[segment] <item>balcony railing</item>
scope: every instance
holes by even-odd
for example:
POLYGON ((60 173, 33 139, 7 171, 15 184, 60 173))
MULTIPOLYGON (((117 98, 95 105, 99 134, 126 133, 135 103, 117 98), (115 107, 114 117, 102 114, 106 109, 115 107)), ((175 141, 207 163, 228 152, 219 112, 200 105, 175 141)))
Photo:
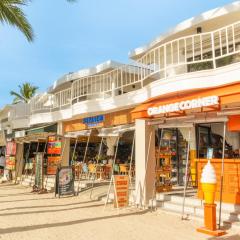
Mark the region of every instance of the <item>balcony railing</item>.
POLYGON ((214 69, 234 63, 240 62, 240 21, 211 32, 192 35, 176 39, 156 47, 137 60, 136 65, 124 65, 107 73, 81 78, 73 82, 71 88, 59 92, 55 94, 44 94, 34 97, 31 102, 31 113, 51 111, 62 109, 81 101, 96 99, 102 99, 116 96, 140 89, 149 84, 155 81, 169 78, 180 75, 207 70, 214 69))
POLYGON ((71 105, 71 103, 72 95, 71 97, 72 90, 73 89, 69 88, 68 89, 58 92, 55 94, 46 94, 48 93, 36 95, 31 101, 30 104, 31 114, 36 113, 47 112, 56 111, 67 107, 71 105))
MULTIPOLYGON (((152 76, 156 75, 155 78, 157 80, 191 72, 213 69, 234 63, 240 61, 240 21, 212 32, 197 34, 181 38, 168 42, 153 49, 148 52, 137 61, 142 64, 149 67, 153 70, 151 74, 152 76)), ((148 81, 149 76, 147 76, 144 71, 140 79, 148 81)))

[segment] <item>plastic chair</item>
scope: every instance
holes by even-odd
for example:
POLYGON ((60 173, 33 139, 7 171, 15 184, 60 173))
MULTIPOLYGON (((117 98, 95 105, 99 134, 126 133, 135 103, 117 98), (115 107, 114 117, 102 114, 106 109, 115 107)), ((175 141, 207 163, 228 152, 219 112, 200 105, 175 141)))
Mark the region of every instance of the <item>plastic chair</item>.
POLYGON ((120 174, 127 175, 128 175, 129 170, 127 165, 125 164, 121 164, 119 165, 120 169, 120 174))
POLYGON ((120 168, 118 164, 114 164, 113 168, 115 173, 119 174, 120 170, 120 168))
POLYGON ((88 178, 93 177, 96 173, 96 165, 94 164, 89 164, 88 167, 88 178))

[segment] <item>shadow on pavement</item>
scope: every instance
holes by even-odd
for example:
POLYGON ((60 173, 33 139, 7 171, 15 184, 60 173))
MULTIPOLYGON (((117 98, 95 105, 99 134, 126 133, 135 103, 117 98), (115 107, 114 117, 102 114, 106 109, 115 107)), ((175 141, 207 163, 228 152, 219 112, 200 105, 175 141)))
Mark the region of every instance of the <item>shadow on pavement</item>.
POLYGON ((89 222, 102 221, 100 220, 110 219, 119 218, 136 215, 142 215, 148 212, 148 210, 144 210, 144 211, 132 213, 120 214, 121 215, 106 216, 94 218, 90 218, 65 222, 56 223, 46 224, 37 225, 29 226, 16 227, 1 229, 3 228, 0 228, 0 232, 1 234, 5 234, 21 232, 36 230, 41 229, 50 228, 67 226, 85 223, 89 222))
POLYGON ((50 205, 30 206, 16 207, 10 208, 0 209, 2 211, 14 210, 21 209, 25 209, 40 208, 44 208, 57 207, 72 206, 83 204, 98 202, 100 201, 97 200, 93 200, 89 201, 81 201, 76 203, 64 204, 58 204, 50 205))
POLYGON ((236 234, 238 235, 227 236, 219 237, 213 237, 207 239, 209 240, 240 240, 240 235, 236 234))
POLYGON ((68 211, 80 209, 91 208, 103 206, 103 204, 96 204, 94 205, 84 206, 80 207, 76 207, 60 209, 55 210, 37 211, 24 212, 8 213, 4 213, 0 214, 1 217, 9 216, 26 215, 32 214, 47 213, 52 213, 64 211, 68 211))
POLYGON ((23 199, 8 201, 0 201, 0 205, 2 203, 9 203, 13 202, 13 203, 17 202, 32 201, 36 201, 45 200, 56 199, 54 197, 50 197, 48 198, 41 198, 35 199, 37 198, 31 199, 23 199))

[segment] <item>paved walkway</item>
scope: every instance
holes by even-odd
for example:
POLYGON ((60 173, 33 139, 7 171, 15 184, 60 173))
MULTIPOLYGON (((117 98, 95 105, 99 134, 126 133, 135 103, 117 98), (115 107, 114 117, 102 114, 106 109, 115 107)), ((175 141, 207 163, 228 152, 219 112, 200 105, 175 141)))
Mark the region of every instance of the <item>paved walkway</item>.
MULTIPOLYGON (((48 240, 109 240, 169 240, 177 240, 181 239, 188 240, 202 240, 207 239, 211 240, 215 239, 195 232, 196 227, 201 225, 201 222, 193 221, 181 221, 178 216, 173 215, 160 212, 150 212, 133 209, 120 211, 120 215, 110 206, 103 212, 103 203, 99 201, 90 201, 89 197, 89 193, 86 192, 77 197, 55 198, 53 194, 49 194, 39 195, 30 193, 31 189, 17 185, 7 184, 0 184, 0 240, 48 240)), ((218 239, 233 240, 240 240, 240 234, 232 231, 229 235, 218 239)))

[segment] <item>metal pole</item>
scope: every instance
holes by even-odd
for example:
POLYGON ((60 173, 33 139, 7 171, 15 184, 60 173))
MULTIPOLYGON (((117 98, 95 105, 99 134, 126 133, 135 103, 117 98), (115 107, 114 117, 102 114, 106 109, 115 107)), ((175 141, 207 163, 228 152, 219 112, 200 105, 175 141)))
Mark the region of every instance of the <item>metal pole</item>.
MULTIPOLYGON (((104 209, 105 209, 108 202, 110 192, 112 183, 114 186, 115 189, 114 177, 114 168, 116 160, 117 152, 118 151, 119 139, 120 137, 118 136, 117 142, 116 149, 114 157, 114 160, 112 164, 112 168, 111 179, 109 185, 107 196, 105 203, 105 205, 104 209)), ((116 195, 115 190, 114 188, 114 192, 116 195)))
MULTIPOLYGON (((39 148, 39 142, 38 140, 37 147, 35 155, 35 159, 37 154, 38 154, 39 148)), ((31 180, 32 181, 33 172, 33 168, 32 167, 31 180)))
POLYGON ((132 164, 134 152, 135 141, 136 133, 135 131, 134 134, 132 144, 131 156, 130 163, 129 174, 130 188, 132 185, 132 178, 131 174, 132 168, 132 164))
POLYGON ((78 181, 77 196, 79 193, 79 188, 80 184, 83 171, 83 167, 85 163, 87 154, 87 152, 90 140, 91 134, 92 131, 91 131, 88 137, 88 138, 85 150, 83 161, 83 165, 82 166, 80 175, 78 181))
MULTIPOLYGON (((158 136, 159 139, 158 144, 158 153, 156 154, 158 154, 157 158, 159 163, 160 157, 160 151, 162 140, 163 134, 163 130, 164 130, 162 127, 161 132, 160 137, 158 132, 158 136)), ((152 196, 151 206, 151 210, 153 210, 153 198, 155 197, 156 191, 156 175, 155 177, 153 189, 152 196)), ((156 174, 157 167, 155 164, 155 176, 156 174)))
MULTIPOLYGON (((48 138, 46 138, 46 140, 44 148, 43 156, 45 156, 45 155, 47 151, 48 138)), ((47 172, 48 164, 48 160, 47 158, 47 163, 46 168, 47 166, 46 171, 47 179, 46 180, 45 189, 47 189, 48 176, 47 172)), ((44 163, 43 165, 43 170, 44 168, 44 163)), ((44 157, 43 158, 44 160, 44 157)), ((43 175, 44 177, 44 174, 43 175)))
MULTIPOLYGON (((38 139, 37 147, 35 155, 35 160, 36 158, 37 153, 38 154, 39 145, 39 141, 38 139)), ((31 183, 32 181, 33 171, 33 167, 32 169, 31 178, 31 183)), ((33 186, 34 189, 35 184, 35 180, 33 186)), ((35 174, 35 179, 36 177, 36 172, 35 174)))
POLYGON ((224 172, 224 167, 225 151, 225 147, 226 131, 226 122, 224 122, 223 129, 223 137, 222 154, 222 159, 221 174, 220 191, 220 199, 219 216, 219 221, 218 226, 220 230, 221 227, 221 221, 222 205, 222 200, 223 188, 224 172))
POLYGON ((62 164, 63 157, 65 150, 66 143, 66 139, 64 136, 63 140, 64 138, 64 144, 63 149, 61 154, 60 167, 62 164))
MULTIPOLYGON (((46 152, 47 140, 46 138, 46 142, 44 147, 44 151, 42 155, 43 155, 42 162, 41 172, 42 172, 41 187, 41 189, 39 189, 39 193, 43 193, 47 192, 46 187, 47 187, 48 175, 47 176, 45 187, 44 189, 44 157, 46 152)), ((35 172, 35 176, 36 178, 36 174, 35 172)))
POLYGON ((15 183, 16 185, 17 181, 17 180, 20 169, 21 162, 23 159, 24 146, 24 142, 23 145, 21 153, 21 156, 19 160, 17 172, 16 170, 15 183))
POLYGON ((23 181, 23 177, 25 180, 26 176, 26 162, 29 158, 31 145, 31 142, 29 142, 28 152, 27 150, 27 152, 25 161, 24 166, 24 172, 23 170, 24 174, 25 175, 22 175, 20 183, 21 185, 23 181))
POLYGON ((95 174, 93 178, 91 190, 90 195, 90 200, 92 198, 92 194, 95 180, 96 176, 96 173, 99 161, 100 156, 102 149, 103 142, 103 138, 102 136, 100 146, 98 154, 96 166, 95 170, 95 174))
POLYGON ((189 128, 188 142, 187 151, 186 165, 185 169, 184 186, 184 193, 183 197, 182 210, 182 215, 181 219, 184 220, 185 220, 184 216, 185 212, 184 213, 185 207, 185 200, 186 196, 187 182, 188 171, 189 165, 188 167, 189 163, 189 156, 190 146, 191 132, 191 128, 189 128))
POLYGON ((78 141, 78 137, 77 135, 75 142, 73 153, 71 161, 71 165, 73 165, 73 161, 76 150, 76 148, 78 141))
POLYGON ((118 150, 119 141, 120 137, 118 136, 116 147, 115 156, 114 154, 114 159, 112 167, 112 171, 111 176, 115 175, 114 174, 114 168, 116 161, 117 154, 118 150))

